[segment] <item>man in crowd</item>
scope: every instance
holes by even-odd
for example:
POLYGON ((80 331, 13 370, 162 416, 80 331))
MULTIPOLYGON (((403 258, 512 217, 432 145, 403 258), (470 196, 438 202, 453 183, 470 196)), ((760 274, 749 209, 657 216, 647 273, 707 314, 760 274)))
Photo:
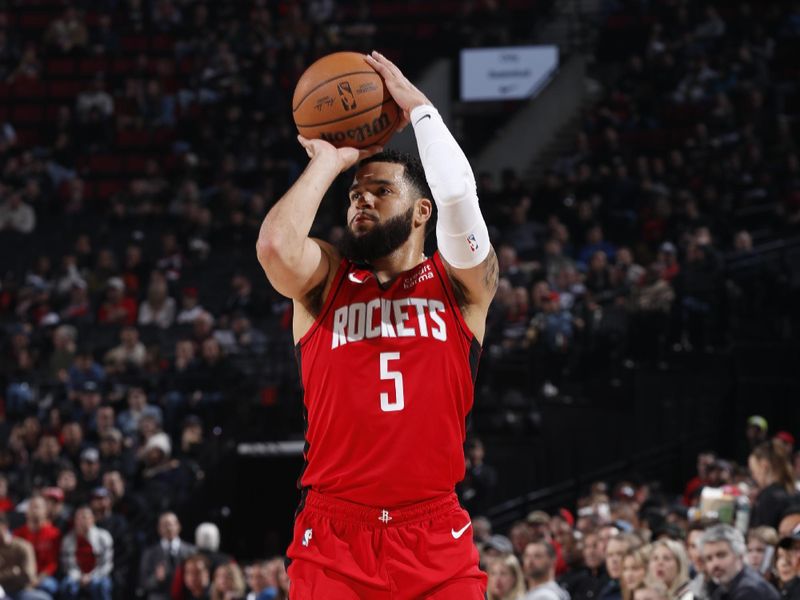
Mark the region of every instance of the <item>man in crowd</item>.
POLYGON ((623 565, 623 556, 633 547, 633 541, 630 535, 624 534, 617 534, 610 539, 607 544, 605 562, 607 574, 609 579, 601 591, 598 597, 601 600, 622 600, 621 586, 620 588, 623 565))
POLYGON ((112 585, 111 578, 114 549, 112 537, 107 531, 96 527, 93 512, 89 506, 81 506, 75 511, 74 530, 64 537, 61 550, 62 567, 65 574, 60 590, 62 600, 76 600, 87 593, 94 600, 111 600, 112 585))
POLYGON ((717 587, 711 596, 712 600, 778 600, 780 596, 768 582, 755 571, 744 563, 746 547, 743 535, 731 526, 722 524, 711 527, 703 535, 701 539, 702 552, 707 574, 717 587))
POLYGON ((14 535, 27 541, 33 546, 37 568, 37 575, 34 583, 35 587, 46 592, 52 596, 57 592, 58 583, 54 576, 58 568, 58 560, 61 543, 61 532, 47 520, 47 508, 44 498, 36 496, 29 500, 26 515, 26 523, 14 531, 14 535))
POLYGON ((523 569, 529 592, 524 596, 524 600, 569 600, 569 594, 555 582, 555 574, 556 552, 552 544, 544 540, 539 540, 529 543, 523 552, 523 569))
MULTIPOLYGON (((795 576, 783 583, 781 591, 782 598, 790 600, 800 600, 800 525, 790 535, 783 538, 779 541, 778 548, 778 560, 786 563, 787 570, 795 576)), ((780 571, 780 562, 778 566, 780 571)))
POLYGON ((51 600, 51 596, 44 591, 33 589, 33 584, 36 579, 36 567, 34 551, 30 543, 23 539, 13 537, 9 530, 7 517, 5 512, 0 511, 0 587, 11 600, 51 600))
MULTIPOLYGON (((180 537, 181 526, 176 514, 167 511, 160 516, 158 526, 159 542, 144 551, 141 559, 139 583, 146 600, 170 600, 170 586, 177 566, 190 556, 196 553, 196 547, 183 541, 180 537)), ((184 572, 184 576, 189 566, 187 561, 184 572)), ((202 557, 204 566, 206 560, 202 557)))
POLYGON ((608 581, 608 576, 605 569, 605 550, 599 531, 589 531, 585 536, 582 554, 584 566, 570 571, 561 579, 560 583, 569 593, 573 600, 595 599, 608 581))

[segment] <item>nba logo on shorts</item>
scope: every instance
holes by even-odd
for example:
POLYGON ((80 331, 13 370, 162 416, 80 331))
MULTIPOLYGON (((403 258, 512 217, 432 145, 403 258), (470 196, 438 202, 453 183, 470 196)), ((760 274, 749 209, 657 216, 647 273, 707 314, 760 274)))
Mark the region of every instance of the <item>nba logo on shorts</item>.
POLYGON ((312 529, 310 528, 306 530, 305 530, 303 539, 302 544, 303 546, 308 547, 309 543, 312 538, 312 529))
POLYGON ((474 252, 478 249, 478 244, 474 234, 470 234, 467 238, 468 243, 471 251, 474 252))
POLYGON ((356 101, 349 82, 347 81, 342 81, 337 83, 337 90, 345 110, 351 110, 356 108, 356 101))

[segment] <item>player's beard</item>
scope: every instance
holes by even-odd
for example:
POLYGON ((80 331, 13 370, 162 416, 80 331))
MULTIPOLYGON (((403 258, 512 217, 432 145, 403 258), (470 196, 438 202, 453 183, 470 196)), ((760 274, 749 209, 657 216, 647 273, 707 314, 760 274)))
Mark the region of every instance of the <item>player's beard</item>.
POLYGON ((365 233, 357 235, 352 231, 351 227, 347 227, 339 243, 339 250, 344 256, 353 261, 360 262, 371 262, 377 259, 387 256, 399 248, 410 236, 413 224, 414 207, 412 206, 404 213, 390 218, 383 223, 377 222, 365 233))

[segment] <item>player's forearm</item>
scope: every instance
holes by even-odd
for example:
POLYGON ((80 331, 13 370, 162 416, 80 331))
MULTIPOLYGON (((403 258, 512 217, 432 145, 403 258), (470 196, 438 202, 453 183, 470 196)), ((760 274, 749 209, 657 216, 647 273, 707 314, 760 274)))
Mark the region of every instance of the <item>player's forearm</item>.
POLYGON ((269 258, 278 258, 285 263, 299 262, 306 241, 310 232, 317 211, 324 195, 339 173, 339 169, 336 163, 323 155, 311 160, 307 167, 295 183, 267 214, 261 226, 257 243, 257 254, 262 263, 269 258))
POLYGON ((441 256, 452 266, 461 269, 471 269, 483 263, 490 251, 488 229, 479 209, 475 178, 468 160, 436 110, 431 105, 420 105, 411 110, 411 121, 414 128, 421 161, 438 210, 437 229, 437 240, 441 256))

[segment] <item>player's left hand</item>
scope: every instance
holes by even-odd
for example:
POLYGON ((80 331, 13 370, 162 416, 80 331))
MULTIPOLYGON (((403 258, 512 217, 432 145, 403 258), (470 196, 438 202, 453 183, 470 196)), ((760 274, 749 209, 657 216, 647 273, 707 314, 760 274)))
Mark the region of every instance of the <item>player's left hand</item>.
POLYGON ((429 99, 415 86, 406 78, 398 67, 388 59, 377 51, 373 51, 370 55, 366 55, 365 59, 384 79, 387 89, 402 111, 404 117, 398 128, 399 132, 409 123, 411 110, 418 106, 431 103, 429 99))

